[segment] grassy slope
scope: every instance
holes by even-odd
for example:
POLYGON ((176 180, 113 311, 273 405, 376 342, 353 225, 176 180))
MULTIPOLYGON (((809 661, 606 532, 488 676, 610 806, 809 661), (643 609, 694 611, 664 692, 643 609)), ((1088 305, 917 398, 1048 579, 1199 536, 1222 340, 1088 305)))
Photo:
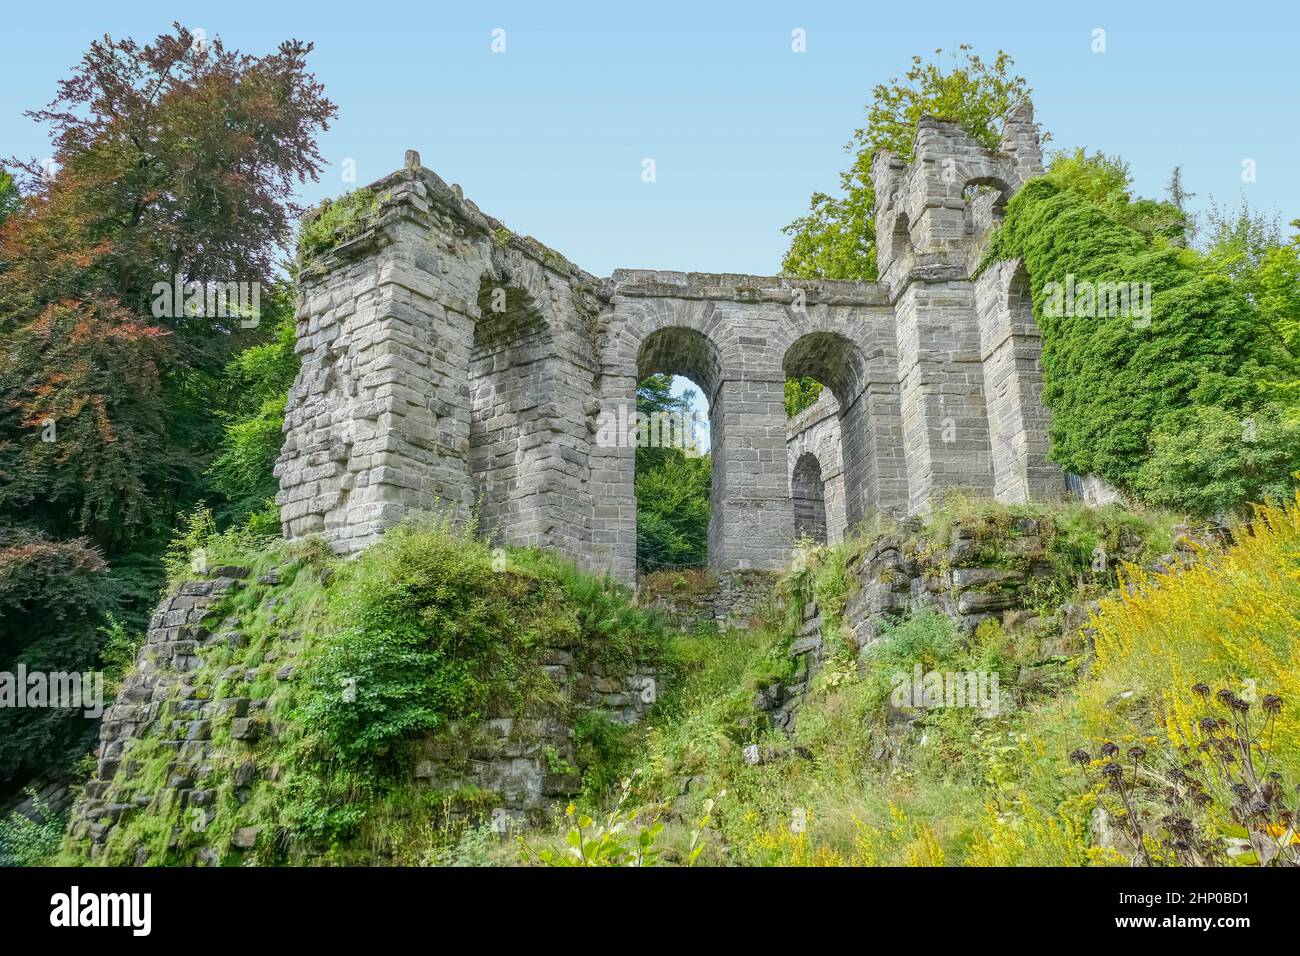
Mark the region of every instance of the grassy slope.
MULTIPOLYGON (((482 828, 447 822, 450 803, 486 810, 490 796, 423 791, 413 786, 405 742, 442 721, 513 701, 526 707, 539 637, 552 628, 578 629, 586 654, 657 660, 663 692, 650 721, 630 730, 574 713, 584 785, 576 810, 602 820, 625 777, 632 780, 620 827, 633 833, 653 817, 665 826, 654 841, 661 862, 688 862, 698 846, 700 862, 743 864, 1088 864, 1125 862, 1119 853, 1093 845, 1088 824, 1099 799, 1115 810, 1091 762, 1086 775, 1067 755, 1109 739, 1173 761, 1177 744, 1198 741, 1193 723, 1208 707, 1188 690, 1196 681, 1237 689, 1246 679, 1292 703, 1300 686, 1295 626, 1300 610, 1300 506, 1266 509, 1227 553, 1204 553, 1193 568, 1157 580, 1130 569, 1134 593, 1114 592, 1092 617, 1096 648, 1056 664, 1051 678, 1018 692, 1018 709, 986 720, 965 709, 931 710, 913 722, 890 721, 890 675, 920 661, 926 669, 996 671, 1011 688, 1022 666, 1041 661, 1041 644, 988 623, 964 641, 941 615, 921 612, 892 627, 858 667, 847 648, 817 673, 792 740, 766 728, 753 703, 756 690, 793 677, 787 651, 805 601, 816 599, 825 619, 842 606, 850 586, 846 560, 861 540, 823 552, 784 584, 782 598, 751 631, 668 633, 628 603, 628 595, 536 552, 509 552, 509 574, 493 572, 494 553, 467 534, 442 527, 399 531, 355 562, 339 562, 314 545, 254 547, 229 535, 203 538, 209 563, 241 562, 258 575, 278 567, 284 583, 235 591, 224 610, 248 638, 244 646, 213 645, 196 680, 203 697, 266 696, 275 733, 248 750, 230 746, 228 720, 213 722, 220 755, 202 786, 216 789, 216 815, 201 832, 166 799, 116 828, 107 861, 130 862, 143 847, 150 862, 191 862, 199 846, 225 846, 237 826, 261 825, 275 835, 241 858, 264 863, 514 863, 521 849, 482 828), (348 660, 397 681, 366 721, 367 744, 328 698, 333 660, 376 643, 399 656, 348 660), (472 667, 451 673, 427 657, 412 674, 403 655, 428 651, 426 623, 448 613, 483 624, 472 667), (248 790, 236 793, 240 765, 252 760, 258 769, 248 790), (750 742, 762 743, 767 760, 751 767, 741 757, 750 742), (441 694, 439 708, 410 708, 432 691, 441 694), (275 678, 287 664, 304 672, 291 682, 275 678), (180 847, 167 849, 176 826, 181 827, 180 847)), ((1113 511, 956 507, 934 515, 920 543, 942 539, 953 520, 983 521, 985 558, 992 564, 1012 563, 1016 519, 1031 515, 1051 521, 1049 556, 1059 573, 1043 586, 1040 611, 1097 596, 1077 583, 1096 543, 1138 542, 1143 559, 1170 548, 1170 520, 1113 511)), ((1295 713, 1285 705, 1269 736, 1271 768, 1300 780, 1295 713)), ((172 755, 155 736, 137 746, 136 792, 163 792, 172 755)), ((1218 801, 1197 818, 1205 834, 1232 837, 1242 833, 1218 801)), ((566 823, 558 810, 555 830, 526 836, 530 854, 564 846, 566 823)), ((68 844, 63 861, 84 862, 84 848, 68 844)))

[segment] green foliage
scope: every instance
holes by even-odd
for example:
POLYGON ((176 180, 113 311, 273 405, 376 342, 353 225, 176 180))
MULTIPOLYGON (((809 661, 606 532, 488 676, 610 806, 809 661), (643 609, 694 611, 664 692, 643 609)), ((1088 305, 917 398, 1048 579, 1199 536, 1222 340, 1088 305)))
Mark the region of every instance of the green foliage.
POLYGON ((47 803, 33 789, 27 791, 35 817, 14 810, 7 818, 0 821, 0 867, 32 867, 53 864, 61 847, 67 822, 67 815, 54 812, 47 803))
POLYGON ((627 806, 632 792, 631 778, 623 780, 619 799, 599 823, 570 804, 566 809, 566 817, 572 822, 565 839, 569 849, 566 853, 550 849, 534 850, 524 838, 519 838, 524 861, 564 867, 638 867, 655 865, 660 855, 655 843, 665 826, 658 820, 666 807, 661 806, 649 809, 627 806))
POLYGON ((649 571, 673 567, 703 567, 707 562, 707 540, 710 515, 711 456, 674 455, 666 458, 662 466, 636 476, 636 492, 638 504, 637 555, 638 568, 649 571))
POLYGON ((600 796, 609 793, 625 774, 633 752, 634 732, 628 726, 614 723, 598 712, 589 712, 580 716, 574 726, 574 744, 576 756, 582 768, 582 781, 584 793, 600 796))
MULTIPOLYGON (((288 290, 274 283, 297 210, 293 190, 318 176, 320 159, 315 138, 337 112, 305 65, 311 45, 288 40, 266 56, 242 55, 215 38, 203 45, 181 27, 146 43, 106 36, 94 42, 56 90, 52 104, 27 114, 48 132, 60 174, 50 179, 35 162, 14 164, 26 173, 22 196, 8 173, 0 170, 0 527, 24 527, 21 536, 2 535, 10 567, 44 568, 42 555, 94 546, 106 568, 97 596, 59 592, 72 578, 55 572, 43 585, 29 581, 21 601, 50 600, 44 609, 3 607, 0 632, 12 625, 30 628, 21 642, 0 633, 0 671, 18 663, 80 672, 95 668, 101 648, 115 668, 154 608, 163 576, 160 557, 175 516, 204 499, 218 502, 224 521, 262 510, 270 482, 268 447, 280 439, 270 387, 231 421, 221 416, 277 376, 227 380, 222 371, 240 351, 266 334, 242 327, 243 314, 203 315, 164 306, 155 288, 179 283, 259 283, 274 316, 293 311, 288 290), (220 489, 209 471, 228 422, 233 426, 220 489)), ((0 714, 0 787, 39 761, 58 768, 86 747, 94 722, 46 710, 0 714)))
POLYGON ((652 655, 661 625, 629 605, 627 593, 608 582, 585 576, 557 558, 526 551, 495 552, 469 532, 443 522, 395 527, 359 559, 342 569, 331 589, 323 627, 327 634, 307 673, 313 693, 303 702, 300 720, 320 736, 322 748, 355 767, 368 760, 384 767, 407 756, 401 745, 451 722, 516 710, 554 695, 553 687, 541 669, 542 656, 549 646, 572 646, 575 660, 630 664, 652 655))
POLYGON ((1286 501, 1292 497, 1300 467, 1300 412, 1271 402, 1243 418, 1217 406, 1197 406, 1190 420, 1176 430, 1158 430, 1152 437, 1153 452, 1137 473, 1135 486, 1144 499, 1161 507, 1183 508, 1200 515, 1226 515, 1239 508, 1243 502, 1286 501))
POLYGON ((210 470, 212 481, 226 500, 217 511, 221 523, 255 522, 256 530, 267 534, 278 531, 278 510, 273 501, 279 485, 272 471, 283 444, 283 423, 287 396, 301 364, 295 349, 294 291, 285 283, 276 286, 262 312, 271 336, 266 342, 248 347, 231 361, 224 374, 223 388, 232 398, 217 414, 225 423, 221 449, 210 470), (273 522, 266 521, 265 514, 275 512, 273 522))
POLYGON ((1062 151, 1054 154, 1049 163, 1046 178, 1061 188, 1074 192, 1107 214, 1112 220, 1149 238, 1159 236, 1175 244, 1185 244, 1188 223, 1186 214, 1174 204, 1144 199, 1134 199, 1130 191, 1132 182, 1129 166, 1120 157, 1097 152, 1090 155, 1081 147, 1072 152, 1062 151))
MULTIPOLYGON (((1229 276, 1258 309, 1260 320, 1292 357, 1300 354, 1300 232, 1283 244, 1277 219, 1252 211, 1243 198, 1241 206, 1233 213, 1213 205, 1209 211, 1205 254, 1209 270, 1229 276)), ((1287 393, 1290 402, 1297 400, 1297 382, 1291 381, 1268 383, 1287 393)), ((1291 224, 1300 231, 1300 219, 1291 224)))
MULTIPOLYGON (((710 516, 711 456, 689 454, 686 449, 673 447, 638 446, 636 450, 637 560, 639 569, 651 571, 663 568, 702 567, 707 563, 708 531, 710 516)), ((658 374, 644 378, 637 387, 637 412, 649 418, 662 413, 685 415, 691 414, 691 390, 675 397, 671 393, 672 375, 658 374)))
POLYGON ((1197 255, 1126 227, 1081 193, 1044 179, 1029 183, 1009 202, 1004 226, 993 237, 985 262, 1022 257, 1033 286, 1036 319, 1043 334, 1044 399, 1052 409, 1052 457, 1070 472, 1098 474, 1129 492, 1138 488, 1140 470, 1151 453, 1154 434, 1184 431, 1198 406, 1216 405, 1241 420, 1262 404, 1261 382, 1295 379, 1295 364, 1261 322, 1252 303, 1228 274, 1204 268, 1197 255), (1149 324, 1134 314, 1102 317, 1051 313, 1044 290, 1048 282, 1065 283, 1070 275, 1075 281, 1149 283, 1153 291, 1149 324))
POLYGON ((877 276, 874 212, 875 196, 870 177, 871 159, 877 149, 888 149, 906 162, 911 158, 916 122, 925 114, 959 122, 975 139, 991 149, 999 147, 1002 118, 1030 92, 1025 80, 1011 73, 1012 59, 1002 51, 989 63, 963 43, 951 56, 951 65, 944 64, 944 51, 936 49, 932 62, 915 55, 907 73, 874 87, 865 127, 855 130, 853 140, 845 149, 853 153, 852 165, 840 175, 841 197, 818 192, 812 196, 809 213, 793 221, 783 230, 792 240, 781 269, 787 275, 808 278, 875 280, 877 276))
POLYGON ((0 225, 22 207, 22 196, 11 174, 0 167, 0 225))
MULTIPOLYGON (((636 412, 651 421, 657 415, 691 415, 694 390, 689 389, 676 396, 671 393, 673 376, 666 374, 654 374, 643 379, 638 384, 636 392, 636 412)), ((635 451, 637 475, 646 474, 664 465, 666 461, 683 456, 684 449, 648 444, 639 444, 635 451)))
POLYGON ((418 529, 407 525, 393 529, 358 562, 344 569, 332 591, 328 618, 331 635, 311 668, 313 695, 303 708, 302 721, 318 730, 330 750, 349 762, 388 757, 396 746, 453 720, 483 717, 488 707, 512 707, 545 691, 539 659, 548 639, 563 630, 578 633, 577 617, 560 606, 563 592, 552 583, 511 569, 494 570, 492 552, 485 545, 444 525, 418 529))
MULTIPOLYGON (((1272 246, 1263 252, 1256 275, 1256 296, 1261 318, 1273 332, 1291 355, 1300 355, 1300 218, 1291 223, 1298 231, 1287 244, 1272 246)), ((1296 383, 1292 382, 1289 389, 1293 398, 1296 383)))
POLYGON ((299 233, 297 248, 298 263, 305 266, 321 254, 354 237, 364 230, 370 217, 377 213, 379 206, 377 196, 369 188, 361 188, 350 192, 335 200, 326 200, 314 217, 304 220, 299 233))
POLYGON ((795 379, 786 379, 785 384, 784 399, 787 416, 793 418, 814 404, 820 396, 823 386, 814 379, 807 376, 795 379))
MULTIPOLYGON (((99 551, 84 540, 56 541, 29 531, 5 529, 6 545, 0 548, 0 670, 12 672, 22 663, 30 671, 65 672, 89 670, 94 664, 104 636, 98 631, 101 620, 118 607, 107 565, 99 551)), ((77 709, 0 707, 0 793, 51 765, 63 769, 89 742, 98 727, 77 709)))
MULTIPOLYGON (((109 864, 132 862, 143 849, 153 864, 191 862, 202 846, 225 852, 236 827, 261 826, 267 836, 244 861, 354 864, 377 861, 380 851, 401 862, 475 862, 491 852, 480 835, 466 835, 500 800, 495 793, 466 788, 439 792, 412 785, 418 742, 464 747, 463 732, 484 716, 532 716, 549 707, 574 708, 563 716, 582 728, 574 760, 547 753, 548 770, 567 776, 590 769, 589 780, 607 784, 628 740, 574 703, 561 701, 543 666, 547 648, 563 647, 583 673, 621 673, 658 664, 666 638, 662 622, 634 606, 628 589, 581 572, 557 556, 527 549, 495 550, 466 530, 438 521, 398 526, 354 561, 338 560, 321 541, 260 541, 240 525, 218 533, 212 511, 201 508, 187 518, 168 556, 175 580, 194 579, 190 562, 200 555, 209 568, 232 563, 250 572, 211 613, 244 636, 240 642, 211 641, 198 649, 201 665, 188 676, 199 700, 267 699, 262 737, 254 746, 230 739, 230 717, 220 708, 211 731, 217 750, 200 785, 217 793, 213 817, 200 832, 165 788, 176 754, 161 742, 178 733, 180 716, 167 709, 130 751, 137 768, 117 778, 111 800, 131 801, 140 792, 165 797, 147 813, 127 814, 111 834, 102 858, 109 864), (255 761, 259 772, 233 796, 232 773, 255 761), (277 585, 260 580, 274 569, 277 585)), ((129 647, 129 631, 117 635, 129 647)))
POLYGON ((192 511, 180 516, 177 528, 167 546, 163 561, 168 583, 173 586, 181 581, 193 579, 211 568, 227 564, 239 565, 247 562, 251 556, 269 544, 266 537, 258 534, 247 526, 236 526, 219 533, 215 515, 205 502, 199 502, 192 511))

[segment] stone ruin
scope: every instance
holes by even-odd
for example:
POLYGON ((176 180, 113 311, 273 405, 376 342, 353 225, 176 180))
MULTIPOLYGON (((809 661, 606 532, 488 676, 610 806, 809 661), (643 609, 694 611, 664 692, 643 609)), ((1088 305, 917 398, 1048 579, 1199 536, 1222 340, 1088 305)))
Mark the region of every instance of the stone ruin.
POLYGON ((713 471, 708 563, 720 572, 785 568, 799 534, 833 542, 871 513, 920 514, 950 491, 1007 502, 1057 499, 1066 493, 1065 475, 1047 459, 1049 414, 1041 398, 1040 343, 1023 264, 999 261, 972 277, 1010 195, 1044 169, 1031 106, 1026 100, 1007 117, 1000 149, 990 152, 951 121, 921 119, 910 164, 883 150, 873 158, 880 281, 864 282, 632 270, 597 279, 530 237, 515 235, 407 153, 405 168, 372 185, 377 205, 360 230, 302 270, 297 325, 301 370, 288 399, 278 498, 286 538, 322 534, 339 552, 359 551, 390 525, 417 511, 477 516, 481 529, 499 543, 544 547, 629 583, 636 579, 635 387, 652 372, 685 375, 702 389, 709 406, 713 471), (784 411, 784 381, 802 375, 824 383, 824 398, 793 420, 784 411))

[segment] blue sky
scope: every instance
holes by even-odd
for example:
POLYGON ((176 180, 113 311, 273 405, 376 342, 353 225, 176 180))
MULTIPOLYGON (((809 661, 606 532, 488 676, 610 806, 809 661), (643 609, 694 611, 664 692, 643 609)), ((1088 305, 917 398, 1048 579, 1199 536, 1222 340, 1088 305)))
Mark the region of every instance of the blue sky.
POLYGON ((598 276, 620 267, 773 273, 787 243, 779 228, 805 209, 811 191, 835 188, 847 143, 875 83, 905 70, 910 56, 967 41, 987 55, 1005 48, 1034 88, 1038 117, 1060 146, 1084 145, 1122 154, 1131 164, 1140 193, 1159 196, 1173 164, 1181 163, 1195 202, 1237 203, 1243 190, 1252 204, 1290 220, 1300 215, 1300 7, 1293 3, 1208 4, 1094 3, 740 3, 534 3, 77 3, 9 5, 0 39, 0 154, 45 155, 47 138, 21 111, 45 104, 92 38, 106 32, 146 39, 178 19, 247 52, 262 53, 290 35, 317 43, 312 64, 341 113, 321 144, 331 167, 302 197, 313 201, 349 188, 340 178, 345 158, 354 160, 361 185, 399 167, 408 146, 487 211, 553 247, 598 276), (790 33, 797 26, 807 32, 807 53, 791 53, 790 33), (1106 29, 1107 52, 1092 53, 1092 29, 1106 29), (1241 182, 1242 159, 1256 160, 1257 182, 1241 182), (506 53, 491 53, 492 29, 505 29, 506 53), (654 184, 640 179, 645 157, 657 164, 654 184))
POLYGON ((0 154, 46 155, 49 141, 21 111, 45 104, 92 39, 104 33, 150 39, 177 19, 248 53, 264 53, 289 36, 316 42, 311 64, 341 113, 321 144, 330 168, 301 194, 309 202, 350 189, 340 176, 349 158, 362 185, 399 167, 406 148, 517 232, 529 233, 598 276, 619 267, 775 273, 787 243, 780 227, 805 210, 812 191, 834 189, 847 158, 842 148, 861 119, 873 85, 905 70, 911 56, 968 42, 987 57, 1004 48, 1033 87, 1037 116, 1059 147, 1082 145, 1120 154, 1131 164, 1138 193, 1159 197, 1173 165, 1181 163, 1194 206, 1248 202, 1287 221, 1300 216, 1300 6, 1293 2, 1211 3, 841 3, 482 3, 139 3, 10 4, 0 38, 0 154), (806 30, 807 53, 791 52, 793 29, 806 30), (1242 183, 1242 160, 1255 160, 1256 182, 1242 183), (505 30, 505 53, 492 53, 492 30, 505 30), (1095 28, 1106 30, 1106 52, 1092 52, 1095 28), (656 182, 642 182, 643 159, 655 161, 656 182))

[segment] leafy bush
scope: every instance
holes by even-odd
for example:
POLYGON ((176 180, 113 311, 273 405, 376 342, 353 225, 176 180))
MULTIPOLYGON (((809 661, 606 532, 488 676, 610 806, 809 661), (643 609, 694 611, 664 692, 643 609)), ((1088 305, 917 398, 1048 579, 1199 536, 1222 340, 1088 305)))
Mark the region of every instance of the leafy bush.
POLYGON ((278 509, 273 502, 279 486, 272 470, 282 448, 286 397, 297 375, 301 360, 296 352, 295 292, 285 284, 272 289, 262 315, 269 320, 271 338, 263 343, 249 347, 235 357, 224 371, 223 387, 230 397, 227 407, 215 413, 225 423, 220 451, 208 472, 213 483, 226 500, 215 510, 222 525, 252 521, 259 533, 279 533, 278 509), (268 521, 265 515, 273 510, 274 518, 268 521))
POLYGON ((561 606, 563 592, 553 583, 510 568, 494 571, 492 550, 471 536, 442 524, 420 528, 408 525, 394 528, 358 561, 344 569, 330 593, 329 635, 311 669, 314 694, 303 707, 302 722, 319 730, 333 751, 349 762, 389 755, 395 746, 452 720, 482 717, 488 708, 512 705, 545 692, 546 680, 539 665, 548 638, 566 630, 575 637, 580 627, 572 610, 561 606))
MULTIPOLYGON (((1004 224, 992 238, 985 262, 1022 257, 1033 286, 1035 316, 1043 335, 1044 400, 1052 408, 1051 457, 1070 472, 1098 474, 1124 489, 1149 491, 1156 478, 1140 474, 1159 436, 1173 436, 1205 424, 1207 416, 1246 418, 1258 411, 1268 398, 1268 382, 1295 381, 1297 365, 1234 277, 1211 267, 1193 252, 1178 248, 1159 236, 1151 239, 1118 221, 1118 201, 1099 205, 1075 187, 1063 188, 1049 177, 1028 183, 1009 203, 1004 224), (1152 291, 1150 323, 1136 315, 1098 316, 1049 314, 1042 291, 1049 282, 1065 283, 1070 275, 1078 282, 1150 283, 1152 291)), ((1166 503, 1195 490, 1185 482, 1159 496, 1166 503)), ((1232 455, 1231 471, 1247 452, 1232 455)), ((1227 504, 1240 508, 1247 499, 1237 498, 1227 504)))
POLYGON ((1144 499, 1159 506, 1186 509, 1199 515, 1226 515, 1238 509, 1243 502, 1286 501, 1292 496, 1300 466, 1300 411, 1270 403, 1243 417, 1216 406, 1197 407, 1181 430, 1160 429, 1152 437, 1153 455, 1141 465, 1134 484, 1144 499))
POLYGON ((26 791, 31 800, 33 816, 14 810, 6 819, 0 820, 0 867, 30 867, 52 864, 61 847, 67 823, 67 814, 57 814, 33 789, 26 791))
MULTIPOLYGON (((0 671, 14 671, 20 662, 33 671, 86 671, 94 668, 104 638, 99 625, 117 606, 114 587, 101 553, 84 540, 54 541, 33 532, 11 529, 5 533, 9 543, 0 548, 0 671)), ((0 793, 44 768, 71 761, 80 748, 87 747, 97 725, 80 712, 51 708, 0 707, 0 793)))
POLYGON ((689 457, 682 453, 666 458, 659 467, 637 475, 636 488, 638 511, 637 538, 637 561, 639 569, 652 570, 668 567, 700 567, 707 563, 707 541, 710 516, 711 461, 709 456, 689 457))
POLYGON ((665 827, 658 819, 666 808, 662 805, 650 808, 628 806, 633 781, 629 778, 623 781, 618 800, 599 823, 587 814, 579 812, 574 804, 568 804, 565 814, 571 825, 566 835, 567 851, 558 851, 548 848, 536 850, 521 836, 520 847, 524 860, 549 866, 576 867, 639 867, 656 865, 659 855, 655 842, 665 827))

